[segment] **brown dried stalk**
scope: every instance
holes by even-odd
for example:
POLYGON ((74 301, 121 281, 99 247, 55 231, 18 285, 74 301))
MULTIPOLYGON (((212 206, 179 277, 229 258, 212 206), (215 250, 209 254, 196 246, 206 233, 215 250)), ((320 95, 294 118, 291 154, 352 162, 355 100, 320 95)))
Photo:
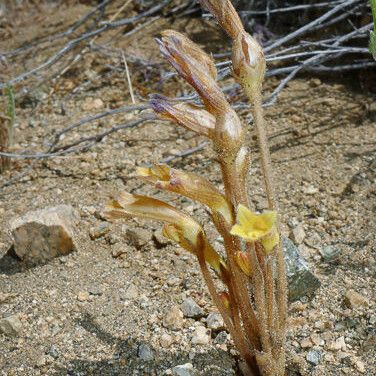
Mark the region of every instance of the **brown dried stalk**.
MULTIPOLYGON (((13 141, 13 127, 15 119, 15 103, 13 89, 11 86, 7 86, 4 90, 7 101, 8 101, 5 116, 0 115, 0 152, 8 152, 11 145, 13 141)), ((0 156, 0 173, 9 168, 10 164, 10 159, 6 156, 0 156)))
MULTIPOLYGON (((0 152, 5 152, 9 151, 10 141, 9 130, 9 126, 10 120, 8 117, 4 117, 0 115, 0 152)), ((4 156, 0 156, 0 174, 8 168, 10 164, 10 160, 9 158, 4 156)))
POLYGON ((204 104, 204 108, 183 104, 172 104, 165 97, 155 96, 151 101, 151 106, 160 117, 169 119, 199 134, 211 139, 221 168, 225 193, 221 192, 203 177, 173 169, 165 165, 156 164, 138 170, 140 177, 153 184, 156 188, 170 191, 197 201, 209 208, 213 223, 223 239, 226 253, 225 258, 212 247, 201 226, 186 214, 161 201, 142 196, 123 193, 108 205, 107 216, 111 218, 138 216, 160 220, 166 223, 163 229, 163 234, 197 257, 203 276, 213 300, 224 320, 243 361, 243 371, 244 375, 283 376, 285 371, 286 283, 283 252, 280 245, 274 192, 271 174, 271 166, 261 102, 261 88, 265 72, 265 61, 262 50, 255 40, 246 33, 230 1, 203 1, 233 40, 233 57, 234 75, 243 87, 251 102, 261 151, 262 173, 270 210, 259 214, 252 212, 250 208, 248 177, 250 162, 250 157, 245 135, 246 131, 216 82, 216 70, 212 59, 188 38, 174 31, 166 31, 158 41, 161 51, 176 70, 198 93, 204 104))

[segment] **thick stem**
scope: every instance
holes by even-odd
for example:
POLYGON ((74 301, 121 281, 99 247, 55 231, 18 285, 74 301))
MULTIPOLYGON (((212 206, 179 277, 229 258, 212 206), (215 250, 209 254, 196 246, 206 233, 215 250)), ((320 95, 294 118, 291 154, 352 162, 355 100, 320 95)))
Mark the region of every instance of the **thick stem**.
MULTIPOLYGON (((227 312, 222 301, 219 296, 216 289, 211 275, 209 270, 208 270, 204 255, 202 251, 199 251, 197 256, 201 270, 209 291, 216 306, 221 314, 233 340, 240 353, 242 358, 250 360, 252 356, 249 352, 246 345, 239 326, 236 319, 232 322, 227 312)), ((234 316, 239 315, 236 312, 234 316)))
MULTIPOLYGON (((261 156, 261 161, 269 207, 272 210, 276 210, 277 208, 271 170, 271 161, 267 138, 263 113, 261 93, 252 96, 251 93, 247 93, 254 106, 254 117, 258 138, 261 156)), ((284 253, 280 242, 276 250, 277 266, 277 276, 276 280, 277 288, 277 299, 279 323, 279 331, 278 335, 280 344, 281 351, 284 351, 287 313, 287 284, 285 266, 284 253)))
POLYGON ((251 258, 253 269, 252 282, 253 280, 253 290, 257 313, 259 325, 259 330, 260 338, 262 346, 262 351, 266 353, 270 353, 271 349, 270 338, 267 323, 267 308, 265 296, 265 288, 264 277, 261 266, 256 253, 255 247, 253 243, 247 243, 251 258))
MULTIPOLYGON (((258 338, 259 330, 258 320, 250 301, 250 295, 247 288, 245 277, 237 266, 234 257, 237 251, 241 251, 241 247, 239 239, 232 237, 227 230, 223 231, 224 236, 223 236, 228 259, 235 286, 234 293, 236 294, 245 327, 249 338, 255 349, 259 349, 260 343, 258 338)), ((235 173, 234 174, 235 169, 231 164, 221 161, 221 166, 226 195, 236 208, 239 203, 244 203, 245 198, 243 196, 245 191, 240 185, 235 173)))

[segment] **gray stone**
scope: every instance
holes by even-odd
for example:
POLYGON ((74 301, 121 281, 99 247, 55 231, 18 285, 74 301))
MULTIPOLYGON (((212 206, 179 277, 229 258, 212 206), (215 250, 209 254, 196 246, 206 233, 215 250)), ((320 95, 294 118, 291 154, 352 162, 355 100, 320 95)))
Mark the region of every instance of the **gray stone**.
POLYGON ((228 336, 227 332, 223 331, 220 331, 216 337, 215 336, 214 343, 217 344, 225 344, 228 340, 228 336))
POLYGON ((181 309, 185 317, 194 318, 198 318, 203 317, 204 313, 200 306, 190 297, 186 298, 188 299, 185 299, 181 306, 181 309))
POLYGON ((138 357, 141 359, 145 361, 150 361, 154 359, 154 354, 151 348, 146 344, 141 344, 138 348, 138 357))
POLYGON ((2 333, 6 335, 7 336, 17 336, 20 332, 22 328, 22 324, 17 315, 13 315, 7 317, 0 320, 0 333, 2 333))
POLYGON ((175 376, 196 376, 196 373, 192 364, 190 363, 186 363, 186 364, 175 366, 172 370, 172 374, 175 376))
POLYGON ((121 256, 127 252, 127 247, 125 244, 121 243, 116 243, 116 244, 112 246, 112 252, 111 250, 112 257, 117 258, 121 256))
POLYGON ((328 262, 336 260, 340 256, 341 252, 339 249, 333 246, 329 245, 330 246, 325 246, 319 249, 319 251, 323 259, 328 262))
POLYGON ((320 362, 322 358, 322 353, 320 350, 316 349, 313 349, 309 351, 306 356, 306 360, 313 365, 317 366, 320 362))
POLYGON ((60 355, 58 350, 55 345, 51 345, 50 349, 49 349, 48 353, 52 358, 57 359, 59 356, 60 355))
POLYGON ((10 224, 11 233, 13 238, 14 251, 19 258, 29 264, 37 264, 44 263, 55 257, 68 254, 76 249, 74 242, 74 230, 79 218, 78 212, 72 206, 66 205, 57 206, 30 212, 19 218, 14 219, 10 224))
POLYGON ((172 243, 170 239, 166 238, 163 234, 162 229, 157 229, 159 230, 154 231, 153 235, 153 239, 155 242, 157 247, 161 248, 167 246, 167 245, 172 243))
POLYGON ((97 226, 90 228, 89 233, 91 239, 94 240, 102 237, 108 233, 109 233, 110 229, 110 226, 108 222, 103 221, 97 226))
POLYGON ((130 228, 126 228, 125 233, 125 237, 128 243, 129 244, 133 246, 137 249, 140 249, 144 247, 151 239, 151 232, 141 228, 136 228, 132 229, 130 228))
POLYGON ((289 301, 295 301, 303 297, 311 297, 314 293, 321 285, 320 281, 309 269, 307 264, 304 259, 300 256, 298 248, 295 245, 290 239, 284 237, 282 241, 285 254, 286 268, 289 290, 289 301))
POLYGON ((222 317, 219 313, 213 312, 211 312, 206 319, 208 328, 209 328, 215 331, 223 330, 224 328, 224 322, 222 317))
POLYGON ((130 300, 132 300, 138 298, 139 293, 138 290, 137 286, 136 286, 133 284, 131 284, 127 289, 124 295, 124 298, 130 300))

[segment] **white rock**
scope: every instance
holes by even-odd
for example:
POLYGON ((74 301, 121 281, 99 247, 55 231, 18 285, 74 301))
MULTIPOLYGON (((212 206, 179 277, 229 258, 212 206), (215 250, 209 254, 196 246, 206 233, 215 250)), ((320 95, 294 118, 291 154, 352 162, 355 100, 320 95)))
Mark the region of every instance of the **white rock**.
POLYGON ((195 330, 193 334, 192 341, 193 344, 202 345, 206 345, 209 343, 210 339, 211 338, 207 335, 207 331, 206 328, 202 326, 198 326, 195 330))
POLYGON ((192 364, 190 363, 186 363, 186 364, 175 366, 172 370, 172 374, 175 376, 193 376, 194 374, 194 369, 192 364))
POLYGON ((68 205, 57 206, 30 212, 21 217, 11 221, 10 225, 15 253, 22 260, 28 263, 34 264, 43 263, 55 257, 68 254, 76 249, 74 242, 74 230, 79 218, 78 212, 72 207, 68 205))
POLYGON ((354 364, 357 370, 361 373, 365 373, 366 369, 365 365, 361 360, 357 359, 354 364))
POLYGON ((169 334, 165 333, 160 337, 160 343, 163 348, 167 348, 170 347, 173 342, 173 338, 169 334))
POLYGON ((346 344, 344 338, 344 336, 342 336, 337 339, 337 340, 330 343, 328 347, 329 350, 334 351, 338 351, 340 350, 345 351, 346 349, 346 344))
POLYGON ((300 223, 299 225, 292 229, 291 234, 292 240, 298 245, 299 245, 303 242, 306 235, 303 227, 300 223))

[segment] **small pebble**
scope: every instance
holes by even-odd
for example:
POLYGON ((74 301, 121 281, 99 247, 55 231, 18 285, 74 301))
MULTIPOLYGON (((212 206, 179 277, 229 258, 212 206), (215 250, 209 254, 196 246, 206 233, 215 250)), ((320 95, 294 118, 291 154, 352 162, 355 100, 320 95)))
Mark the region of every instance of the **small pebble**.
POLYGON ((304 240, 306 235, 303 227, 300 223, 299 225, 292 229, 291 233, 291 237, 294 242, 298 245, 300 245, 304 240))
POLYGON ((0 320, 0 333, 2 333, 8 336, 16 336, 20 333, 22 328, 22 324, 18 316, 17 315, 13 315, 7 317, 0 320))
POLYGON ((90 228, 89 233, 91 239, 94 240, 104 236, 105 235, 110 231, 110 226, 108 222, 101 222, 98 226, 92 227, 90 228))
POLYGON ((186 364, 175 366, 172 370, 172 374, 175 376, 194 376, 195 374, 193 366, 191 363, 186 363, 186 364))
POLYGON ((138 357, 145 361, 150 361, 154 359, 154 354, 151 348, 146 344, 141 344, 138 349, 138 357))
POLYGON ((368 306, 368 300, 363 296, 357 292, 353 290, 348 290, 345 294, 344 298, 344 302, 345 306, 352 309, 361 307, 362 306, 368 306))
POLYGON ((313 349, 309 351, 306 356, 306 360, 313 365, 317 366, 320 362, 322 358, 322 353, 321 351, 316 349, 313 349))
POLYGON ((163 320, 163 325, 167 328, 174 330, 178 330, 182 328, 184 320, 183 319, 183 313, 178 307, 174 306, 166 312, 166 313, 163 320))
POLYGON ((137 298, 139 294, 137 286, 131 284, 127 289, 124 295, 124 298, 130 300, 136 299, 137 298))
POLYGON ((126 253, 127 251, 126 245, 122 243, 117 243, 112 246, 112 252, 111 250, 112 257, 117 258, 126 253))
POLYGON ((160 337, 160 343, 163 348, 169 348, 173 342, 173 337, 166 333, 160 337))
POLYGON ((204 313, 200 306, 190 297, 186 298, 188 299, 185 299, 181 306, 181 310, 182 310, 184 316, 190 318, 196 318, 196 319, 201 317, 205 314, 204 313))
POLYGON ((310 338, 307 338, 303 339, 300 343, 301 348, 311 348, 312 346, 312 342, 310 338))
POLYGON ((89 300, 90 298, 90 296, 88 292, 86 291, 82 291, 77 294, 77 300, 81 302, 85 302, 89 300))
POLYGON ((171 240, 165 237, 162 232, 162 229, 159 229, 153 232, 153 238, 155 242, 157 247, 161 248, 167 246, 167 245, 172 243, 171 240))
POLYGON ((151 237, 151 232, 147 230, 140 228, 126 228, 125 233, 125 237, 129 244, 133 246, 137 249, 141 249, 142 248, 150 241, 151 237))
POLYGON ((330 262, 335 260, 340 256, 341 252, 339 249, 333 246, 329 245, 330 246, 325 246, 319 249, 320 254, 324 261, 330 262))
POLYGON ((57 359, 59 356, 59 352, 55 345, 51 345, 50 350, 49 348, 48 353, 52 358, 57 359))
POLYGON ((209 328, 215 331, 223 330, 224 328, 224 322, 222 317, 219 313, 213 312, 211 312, 208 316, 206 320, 208 328, 209 328))
POLYGON ((201 326, 200 326, 195 329, 195 330, 192 337, 192 343, 198 345, 206 345, 210 342, 210 338, 208 334, 207 335, 207 330, 205 327, 201 326))

